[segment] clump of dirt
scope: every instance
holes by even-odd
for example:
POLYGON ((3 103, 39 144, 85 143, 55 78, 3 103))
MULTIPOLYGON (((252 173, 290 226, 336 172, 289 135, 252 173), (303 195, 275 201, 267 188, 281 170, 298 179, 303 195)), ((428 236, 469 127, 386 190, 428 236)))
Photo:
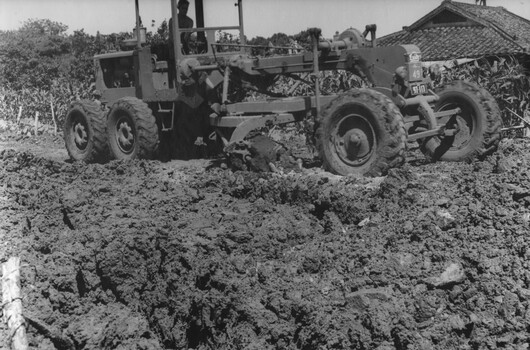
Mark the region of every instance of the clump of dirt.
POLYGON ((279 142, 266 135, 258 134, 249 139, 230 144, 225 150, 228 156, 228 164, 233 171, 249 170, 255 172, 281 172, 302 171, 303 159, 308 160, 315 158, 307 151, 308 147, 305 143, 305 138, 299 137, 291 137, 289 146, 294 145, 299 146, 294 148, 285 146, 282 142, 279 142), (301 154, 297 152, 300 148, 299 142, 303 139, 304 141, 303 149, 307 152, 301 154), (297 145, 292 141, 299 141, 297 145), (302 156, 304 157, 295 157, 295 155, 302 156))
POLYGON ((193 166, 189 163, 146 161, 115 162, 89 165, 51 160, 16 151, 0 151, 0 204, 7 217, 1 229, 0 259, 15 255, 22 256, 24 305, 30 317, 59 335, 54 339, 30 322, 29 335, 32 349, 52 349, 64 346, 56 339, 69 340, 77 349, 230 349, 234 348, 273 349, 353 348, 360 349, 448 349, 525 348, 529 341, 527 330, 530 325, 530 276, 527 269, 530 247, 526 235, 530 221, 527 140, 506 140, 495 156, 471 163, 425 163, 420 156, 383 178, 340 177, 315 169, 285 173, 257 173, 193 166))

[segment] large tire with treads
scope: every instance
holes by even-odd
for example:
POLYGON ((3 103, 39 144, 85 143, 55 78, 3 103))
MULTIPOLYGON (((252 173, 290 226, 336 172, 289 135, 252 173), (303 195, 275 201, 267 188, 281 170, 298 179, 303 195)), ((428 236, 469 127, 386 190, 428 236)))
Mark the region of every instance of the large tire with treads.
POLYGON ((81 100, 72 103, 66 115, 63 135, 67 151, 71 159, 77 161, 83 161, 87 163, 100 162, 105 162, 108 158, 108 153, 106 129, 106 121, 104 113, 96 102, 88 100, 81 100))
POLYGON ((456 130, 455 135, 445 136, 446 135, 432 137, 424 140, 421 145, 421 149, 427 158, 434 161, 467 161, 479 156, 489 155, 496 150, 501 138, 502 118, 500 110, 493 96, 483 88, 473 83, 464 81, 453 81, 438 88, 435 92, 440 98, 433 107, 435 112, 458 108, 462 109, 460 114, 454 116, 441 118, 437 121, 439 125, 446 125, 446 130, 456 130))
POLYGON ((146 103, 134 97, 124 97, 115 102, 112 106, 107 119, 107 131, 110 153, 112 158, 121 160, 125 160, 138 158, 145 159, 151 159, 156 155, 158 144, 158 129, 155 118, 146 103))
POLYGON ((325 169, 339 175, 356 174, 370 176, 378 176, 386 174, 389 169, 401 165, 404 161, 404 154, 406 146, 406 134, 402 115, 394 103, 384 95, 376 91, 368 89, 354 89, 339 96, 324 107, 316 123, 316 145, 325 169))

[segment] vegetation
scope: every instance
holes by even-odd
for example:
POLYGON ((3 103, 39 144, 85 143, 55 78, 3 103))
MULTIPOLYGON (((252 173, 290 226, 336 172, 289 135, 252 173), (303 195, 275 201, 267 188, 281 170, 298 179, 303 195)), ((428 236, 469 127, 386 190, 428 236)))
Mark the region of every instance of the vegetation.
MULTIPOLYGON (((124 40, 132 38, 132 32, 115 33, 108 35, 98 33, 94 36, 79 30, 67 35, 67 26, 47 19, 29 19, 19 29, 12 31, 0 31, 0 119, 13 121, 23 119, 33 119, 37 112, 41 117, 41 122, 50 124, 55 123, 60 124, 71 102, 80 99, 91 98, 94 86, 93 55, 106 52, 125 50, 124 40)), ((167 44, 169 36, 168 21, 163 21, 156 30, 147 32, 147 42, 151 47, 153 52, 163 57, 168 57, 167 44)), ((276 34, 272 37, 267 39, 259 37, 248 41, 252 45, 261 45, 286 46, 294 39, 284 34, 276 34)), ((234 43, 239 39, 230 34, 221 33, 219 42, 234 43)), ((261 53, 258 49, 255 54, 261 53)))
MULTIPOLYGON (((38 111, 44 123, 61 123, 68 107, 72 101, 91 97, 94 87, 93 55, 114 50, 124 50, 123 40, 132 38, 132 33, 126 32, 103 35, 98 33, 94 36, 79 30, 67 35, 67 26, 47 19, 32 19, 25 22, 17 31, 0 31, 0 119, 13 121, 22 118, 33 118, 38 111)), ((464 79, 474 81, 488 90, 495 96, 503 112, 506 126, 521 124, 517 116, 525 116, 530 106, 530 80, 519 57, 503 57, 483 58, 464 65, 445 67, 437 83, 453 79, 464 79)), ((247 40, 248 44, 257 46, 250 52, 255 55, 282 54, 310 48, 310 40, 307 32, 303 31, 294 36, 278 33, 269 38, 258 37, 247 40)), ((326 73, 323 79, 322 93, 334 92, 362 85, 362 81, 344 72, 326 73)), ((312 94, 311 87, 307 82, 313 78, 309 75, 297 80, 281 77, 273 92, 285 95, 312 94)), ((168 24, 165 20, 154 30, 147 33, 147 40, 153 51, 163 56, 167 56, 168 24)), ((238 43, 238 38, 230 34, 220 33, 219 43, 238 43)))
POLYGON ((86 33, 82 30, 76 31, 70 35, 66 34, 67 26, 45 19, 27 20, 20 29, 13 31, 0 31, 0 118, 9 120, 16 118, 33 118, 37 112, 43 117, 45 123, 52 123, 52 116, 63 116, 72 101, 83 98, 89 98, 93 87, 93 55, 108 50, 119 49, 122 40, 132 35, 125 33, 93 36, 86 33))

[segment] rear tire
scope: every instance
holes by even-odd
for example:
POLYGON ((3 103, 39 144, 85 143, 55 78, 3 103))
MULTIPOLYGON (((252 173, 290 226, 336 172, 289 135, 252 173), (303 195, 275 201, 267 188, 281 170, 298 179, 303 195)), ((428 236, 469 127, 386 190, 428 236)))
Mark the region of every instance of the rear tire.
POLYGON ((83 161, 87 163, 100 162, 105 162, 108 158, 108 153, 105 114, 96 102, 87 100, 73 102, 65 118, 64 131, 63 135, 67 151, 71 159, 75 161, 83 161))
POLYGON ((158 143, 158 129, 155 118, 145 102, 133 97, 124 97, 115 102, 110 110, 107 122, 107 130, 109 145, 111 156, 115 159, 125 160, 138 158, 147 159, 152 159, 156 154, 158 143))
POLYGON ((438 119, 438 125, 445 124, 448 130, 456 128, 460 130, 453 136, 436 136, 425 140, 421 146, 422 151, 428 159, 435 161, 467 161, 479 156, 485 156, 494 152, 497 148, 501 138, 502 119, 500 110, 493 96, 484 89, 473 83, 462 81, 454 81, 438 88, 435 92, 440 98, 434 108, 435 112, 447 110, 459 107, 462 111, 460 115, 438 119))
POLYGON ((330 102, 323 111, 317 123, 316 144, 325 169, 340 175, 355 174, 371 176, 378 176, 386 174, 390 168, 401 165, 404 161, 404 155, 406 144, 406 133, 402 116, 395 104, 384 95, 376 91, 368 89, 354 89, 330 102))

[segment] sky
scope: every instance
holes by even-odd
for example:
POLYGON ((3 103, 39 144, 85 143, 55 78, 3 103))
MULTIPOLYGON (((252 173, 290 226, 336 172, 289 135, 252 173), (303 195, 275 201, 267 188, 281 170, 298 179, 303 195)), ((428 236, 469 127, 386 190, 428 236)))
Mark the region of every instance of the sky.
MULTIPOLYGON (((441 4, 442 0, 244 0, 243 4, 245 33, 248 39, 258 36, 269 37, 275 33, 296 34, 311 27, 321 27, 323 36, 329 38, 337 31, 341 32, 346 29, 353 27, 363 31, 366 24, 377 24, 377 36, 383 36, 401 30, 403 26, 408 26, 441 4)), ((82 29, 89 34, 95 35, 98 30, 103 34, 125 31, 131 31, 135 24, 135 11, 134 0, 0 0, 0 30, 13 30, 19 28, 26 19, 48 19, 68 25, 68 33, 82 29)), ((205 9, 205 26, 226 26, 237 25, 238 18, 237 9, 234 4, 237 0, 203 0, 205 9)), ((139 0, 140 12, 142 20, 148 31, 154 31, 164 19, 170 19, 170 0, 139 0)), ((487 0, 488 6, 503 6, 509 11, 530 20, 530 0, 487 0)), ((188 15, 194 19, 194 9, 191 5, 188 15)), ((462 2, 474 4, 476 0, 458 0, 462 2)))

